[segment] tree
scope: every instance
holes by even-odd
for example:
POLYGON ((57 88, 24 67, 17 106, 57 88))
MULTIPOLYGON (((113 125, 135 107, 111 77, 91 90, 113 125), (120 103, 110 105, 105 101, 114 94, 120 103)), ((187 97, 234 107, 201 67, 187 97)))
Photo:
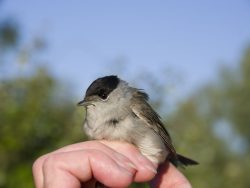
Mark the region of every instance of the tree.
MULTIPOLYGON (((31 169, 33 161, 39 156, 57 148, 83 139, 84 137, 81 127, 82 116, 78 115, 81 109, 77 108, 70 97, 71 93, 61 87, 59 82, 54 77, 50 75, 46 68, 40 65, 35 65, 29 75, 24 74, 20 74, 12 76, 5 75, 1 75, 0 86, 0 99, 1 103, 0 108, 0 181, 0 187, 33 187, 31 169)), ((4 56, 10 51, 18 56, 18 51, 14 50, 16 44, 15 41, 17 37, 13 36, 8 39, 9 34, 6 31, 14 34, 19 32, 13 27, 9 27, 6 23, 7 28, 0 24, 4 32, 0 31, 1 37, 1 41, 7 41, 1 44, 1 49, 7 49, 2 51, 3 60, 5 60, 4 56), (8 44, 8 49, 4 46, 8 44)), ((1 62, 0 67, 5 66, 5 70, 12 67, 7 66, 7 62, 1 62)), ((29 64, 24 66, 31 66, 29 64)))
POLYGON ((236 69, 225 67, 222 68, 216 82, 207 84, 179 106, 177 111, 173 113, 170 123, 173 131, 177 146, 182 153, 189 154, 200 162, 200 165, 194 168, 190 168, 185 172, 190 178, 193 183, 194 187, 242 187, 250 187, 250 181, 248 177, 250 166, 250 150, 249 146, 250 130, 249 126, 250 124, 250 103, 249 99, 250 93, 250 47, 244 52, 242 60, 236 69))

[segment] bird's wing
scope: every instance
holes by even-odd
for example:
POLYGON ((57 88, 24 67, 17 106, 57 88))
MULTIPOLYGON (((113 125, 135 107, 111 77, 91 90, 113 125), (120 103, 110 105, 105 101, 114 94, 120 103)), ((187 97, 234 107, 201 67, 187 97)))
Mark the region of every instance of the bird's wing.
POLYGON ((131 108, 133 113, 139 118, 144 121, 145 121, 146 125, 153 130, 159 135, 160 135, 170 152, 171 153, 175 155, 176 153, 175 148, 173 147, 171 139, 169 133, 168 133, 160 119, 160 117, 152 108, 148 103, 147 101, 148 99, 148 95, 145 93, 138 90, 133 94, 133 95, 131 103, 131 108))

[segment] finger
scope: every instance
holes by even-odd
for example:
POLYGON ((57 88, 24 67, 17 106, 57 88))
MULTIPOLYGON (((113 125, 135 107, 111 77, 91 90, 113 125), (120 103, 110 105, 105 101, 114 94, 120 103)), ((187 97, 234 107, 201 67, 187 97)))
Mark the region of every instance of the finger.
MULTIPOLYGON (((95 149, 100 150, 104 152, 108 155, 115 160, 119 161, 123 161, 122 165, 134 167, 138 170, 135 176, 135 181, 140 182, 148 181, 150 180, 155 176, 156 172, 156 166, 155 166, 136 149, 133 145, 126 143, 110 141, 86 141, 88 142, 83 142, 63 147, 51 153, 44 156, 39 159, 40 161, 37 166, 41 166, 43 159, 44 161, 48 155, 55 153, 68 152, 72 151, 76 151, 84 149, 95 149), (129 159, 130 160, 125 160, 125 159, 129 159), (123 157, 126 156, 126 158, 123 157)), ((40 175, 42 173, 41 169, 40 171, 40 175)))
POLYGON ((129 159, 129 161, 126 161, 126 165, 130 165, 136 168, 137 170, 134 181, 138 182, 142 182, 149 181, 154 177, 157 172, 156 168, 158 167, 154 165, 154 164, 141 154, 137 148, 131 144, 123 142, 115 141, 108 141, 104 140, 98 141, 94 140, 96 141, 89 141, 75 144, 68 146, 67 146, 56 151, 56 152, 69 151, 76 150, 80 150, 84 148, 89 148, 102 150, 104 152, 112 158, 116 159, 117 158, 123 158, 123 156, 127 156, 125 157, 129 159), (132 160, 132 165, 131 163, 132 160))
POLYGON ((160 166, 158 170, 158 173, 154 179, 150 182, 151 187, 156 188, 192 188, 191 184, 189 182, 186 178, 172 163, 166 162, 160 166))
POLYGON ((100 150, 104 152, 112 158, 119 163, 120 161, 120 165, 126 168, 127 166, 136 168, 137 172, 134 180, 138 182, 142 182, 151 180, 155 175, 156 173, 156 166, 155 166, 146 158, 142 155, 140 153, 133 145, 125 143, 118 142, 102 141, 103 142, 95 141, 86 141, 88 142, 84 142, 66 146, 46 155, 45 155, 41 157, 36 161, 34 166, 36 166, 36 171, 35 171, 37 175, 33 177, 38 177, 38 180, 36 181, 37 178, 34 178, 37 183, 37 187, 41 187, 39 182, 43 182, 42 164, 46 158, 52 154, 59 153, 69 152, 73 151, 77 151, 88 148, 91 149, 95 149, 100 150), (126 158, 123 157, 126 156, 126 158))
POLYGON ((156 166, 144 156, 142 155, 136 147, 130 144, 122 142, 116 142, 104 141, 100 141, 104 144, 110 147, 116 151, 124 155, 134 163, 132 164, 135 164, 137 171, 134 181, 138 182, 142 182, 149 181, 154 177, 157 172, 156 168, 158 167, 156 166))
POLYGON ((87 149, 89 150, 74 151, 72 152, 58 153, 51 155, 45 160, 43 168, 44 176, 44 187, 49 188, 51 187, 72 188, 80 187, 81 183, 79 182, 86 182, 90 180, 92 176, 97 180, 110 187, 127 187, 133 181, 133 177, 135 173, 134 169, 127 170, 127 169, 121 166, 115 161, 103 152, 97 150, 87 149))
POLYGON ((44 177, 43 170, 42 170, 44 162, 47 157, 47 154, 45 157, 45 155, 40 157, 33 163, 32 170, 34 182, 36 188, 43 188, 44 186, 44 177))
POLYGON ((55 151, 47 154, 43 156, 36 160, 33 166, 33 175, 35 184, 37 188, 39 188, 43 187, 44 177, 43 171, 42 170, 43 164, 46 159, 52 155, 56 154, 69 152, 76 151, 81 151, 85 149, 94 149, 99 150, 103 152, 122 166, 128 170, 130 170, 130 168, 136 168, 135 166, 128 158, 121 154, 115 151, 109 147, 97 141, 87 141, 89 142, 84 142, 66 146, 55 151))

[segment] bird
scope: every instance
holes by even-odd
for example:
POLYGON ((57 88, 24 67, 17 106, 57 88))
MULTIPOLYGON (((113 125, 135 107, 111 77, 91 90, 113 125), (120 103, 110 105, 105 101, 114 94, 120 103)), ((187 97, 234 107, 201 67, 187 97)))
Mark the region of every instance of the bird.
POLYGON ((83 127, 85 132, 90 139, 99 140, 120 141, 130 143, 137 147, 141 154, 148 158, 153 164, 161 164, 167 160, 176 166, 198 165, 198 162, 194 160, 177 153, 170 136, 157 112, 153 109, 149 103, 149 96, 144 90, 132 87, 125 81, 114 75, 110 75, 108 76, 100 77, 93 81, 87 89, 83 100, 80 101, 77 105, 86 107, 86 113, 83 127))

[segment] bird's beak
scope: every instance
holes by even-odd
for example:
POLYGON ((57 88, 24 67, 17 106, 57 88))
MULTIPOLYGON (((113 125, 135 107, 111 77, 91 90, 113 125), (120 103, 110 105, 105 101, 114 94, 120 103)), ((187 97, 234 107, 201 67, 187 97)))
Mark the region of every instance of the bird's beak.
POLYGON ((83 100, 79 102, 78 101, 77 106, 86 106, 86 102, 87 101, 83 100))
POLYGON ((85 107, 90 105, 94 105, 93 104, 90 100, 87 99, 89 98, 84 98, 84 99, 76 104, 79 106, 85 106, 85 107))

